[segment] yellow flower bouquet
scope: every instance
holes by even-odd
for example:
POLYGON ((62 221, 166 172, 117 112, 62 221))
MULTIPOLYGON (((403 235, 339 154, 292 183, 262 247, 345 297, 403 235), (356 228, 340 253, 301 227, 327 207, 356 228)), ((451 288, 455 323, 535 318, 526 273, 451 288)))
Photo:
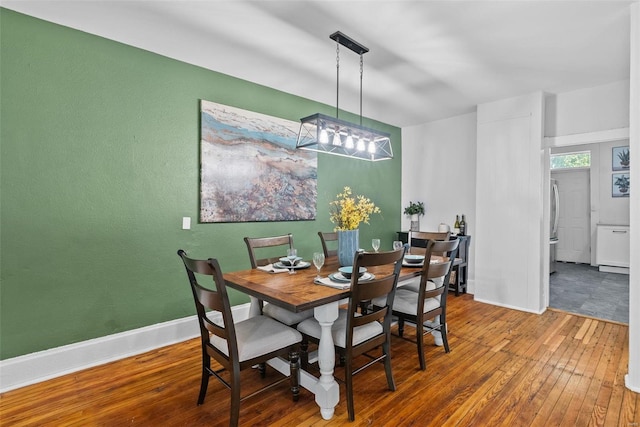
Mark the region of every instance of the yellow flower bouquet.
POLYGON ((354 196, 350 187, 346 186, 342 193, 338 194, 336 200, 330 202, 330 219, 332 223, 336 224, 334 231, 356 230, 361 223, 369 224, 370 215, 376 213, 381 213, 380 209, 369 199, 361 195, 354 196))

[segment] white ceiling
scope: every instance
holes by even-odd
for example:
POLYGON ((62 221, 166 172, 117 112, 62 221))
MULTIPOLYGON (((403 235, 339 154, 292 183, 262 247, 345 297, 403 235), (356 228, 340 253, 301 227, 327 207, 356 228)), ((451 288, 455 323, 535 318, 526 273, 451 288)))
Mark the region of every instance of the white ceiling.
MULTIPOLYGON (((371 49, 364 57, 363 115, 397 126, 410 126, 473 111, 478 104, 540 90, 557 93, 629 79, 629 5, 636 0, 618 1, 549 0, 543 1, 423 1, 384 0, 352 1, 240 1, 148 1, 9 0, 0 2, 3 7, 104 37, 330 105, 336 106, 336 44, 328 35, 339 30, 371 49)), ((359 113, 359 57, 349 49, 340 48, 340 109, 359 113)), ((313 113, 305 110, 300 116, 313 113)))

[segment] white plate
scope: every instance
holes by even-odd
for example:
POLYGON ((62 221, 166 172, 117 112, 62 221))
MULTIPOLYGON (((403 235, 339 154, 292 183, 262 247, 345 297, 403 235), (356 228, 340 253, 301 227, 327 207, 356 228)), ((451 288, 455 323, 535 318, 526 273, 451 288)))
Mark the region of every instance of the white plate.
MULTIPOLYGON (((335 273, 329 274, 329 278, 334 281, 342 283, 349 283, 351 280, 344 277, 341 272, 337 272, 335 273)), ((366 271, 360 279, 360 281, 368 281, 373 279, 376 277, 372 274, 367 272, 366 271)))
MULTIPOLYGON (((281 264, 287 266, 291 263, 287 257, 283 257, 279 259, 280 263, 281 264)), ((302 257, 296 257, 294 262, 297 261, 301 261, 302 259, 302 257)))
MULTIPOLYGON (((293 267, 294 270, 299 269, 303 269, 307 268, 311 266, 311 262, 301 261, 298 264, 293 267)), ((291 266, 287 265, 283 265, 281 262, 277 262, 273 264, 274 267, 280 269, 291 269, 291 266)))
POLYGON ((405 261, 403 261, 402 266, 405 267, 412 267, 419 268, 424 266, 424 261, 420 263, 409 263, 405 261))

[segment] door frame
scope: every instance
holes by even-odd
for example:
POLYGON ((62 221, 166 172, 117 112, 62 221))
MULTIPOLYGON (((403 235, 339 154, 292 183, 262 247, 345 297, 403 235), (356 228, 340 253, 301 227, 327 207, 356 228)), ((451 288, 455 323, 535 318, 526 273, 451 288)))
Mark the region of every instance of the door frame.
MULTIPOLYGON (((542 167, 543 175, 541 184, 543 189, 543 234, 546 238, 541 249, 543 256, 542 274, 544 303, 545 308, 549 308, 549 296, 550 292, 549 285, 549 249, 548 238, 550 231, 549 220, 550 222, 550 192, 549 188, 551 176, 550 161, 551 149, 556 148, 610 142, 630 138, 630 131, 629 127, 602 131, 568 135, 569 136, 547 137, 543 137, 543 146, 541 159, 543 163, 542 167)), ((599 218, 599 213, 593 211, 593 201, 600 196, 599 189, 599 185, 591 185, 591 199, 592 207, 591 212, 592 248, 595 237, 594 235, 599 218)), ((594 166, 592 155, 591 172, 591 181, 593 177, 594 170, 599 170, 599 163, 594 166)), ((595 265, 595 251, 592 249, 591 254, 592 265, 595 265)))

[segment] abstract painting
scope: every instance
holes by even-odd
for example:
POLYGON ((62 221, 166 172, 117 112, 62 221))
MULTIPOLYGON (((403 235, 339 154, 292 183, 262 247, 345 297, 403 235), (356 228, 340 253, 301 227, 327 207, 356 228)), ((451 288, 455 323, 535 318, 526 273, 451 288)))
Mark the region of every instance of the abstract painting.
POLYGON ((202 100, 201 105, 201 154, 200 221, 204 223, 221 222, 251 222, 313 220, 316 215, 317 181, 317 152, 295 149, 299 123, 237 108, 202 100))

